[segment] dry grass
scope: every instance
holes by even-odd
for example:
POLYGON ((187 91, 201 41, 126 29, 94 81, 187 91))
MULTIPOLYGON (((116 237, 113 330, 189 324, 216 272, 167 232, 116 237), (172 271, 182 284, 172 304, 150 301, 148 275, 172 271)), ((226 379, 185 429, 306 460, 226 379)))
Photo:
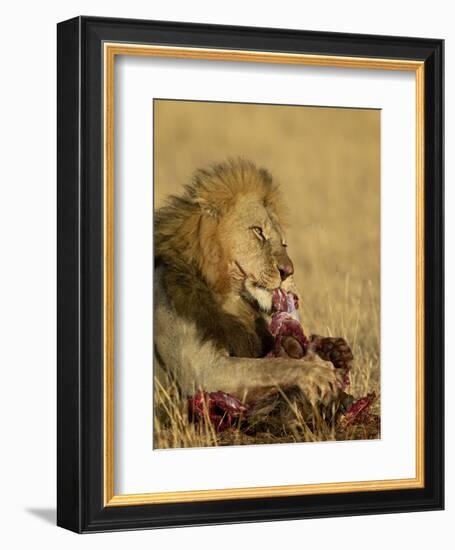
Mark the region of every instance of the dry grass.
MULTIPOLYGON (((155 207, 159 207, 168 193, 178 193, 195 168, 233 156, 242 156, 268 168, 280 183, 287 199, 289 228, 287 234, 290 255, 295 265, 296 279, 302 298, 303 325, 305 332, 345 337, 353 350, 355 359, 351 375, 350 393, 358 398, 372 391, 380 393, 380 112, 371 110, 269 106, 160 101, 155 103, 155 207)), ((339 431, 332 419, 321 417, 309 424, 301 415, 298 396, 280 400, 281 418, 269 418, 272 430, 263 425, 251 435, 242 428, 217 434, 209 423, 189 424, 186 413, 186 402, 178 399, 171 384, 161 387, 155 384, 155 416, 154 435, 156 447, 176 447, 328 440, 373 437, 378 434, 356 430, 339 431), (281 431, 275 425, 282 418, 281 431)), ((374 410, 379 413, 379 399, 374 410)))

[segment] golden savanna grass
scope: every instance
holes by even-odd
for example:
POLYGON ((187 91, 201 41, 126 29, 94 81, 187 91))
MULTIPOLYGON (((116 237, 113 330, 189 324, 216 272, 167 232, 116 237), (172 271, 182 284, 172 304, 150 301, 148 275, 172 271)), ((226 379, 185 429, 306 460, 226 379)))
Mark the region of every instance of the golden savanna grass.
MULTIPOLYGON (((169 194, 178 194, 196 169, 232 157, 242 157, 267 168, 281 185, 287 205, 287 232, 288 250, 295 266, 295 277, 302 299, 301 313, 305 332, 344 337, 353 349, 354 359, 349 392, 357 398, 373 391, 380 394, 380 111, 374 110, 157 100, 154 107, 155 208, 159 208, 169 194)), ((318 417, 310 426, 293 400, 283 396, 281 406, 289 408, 280 435, 264 427, 252 435, 236 429, 218 434, 208 421, 196 427, 188 422, 185 401, 179 400, 172 384, 155 384, 155 407, 154 442, 157 448, 217 445, 329 440, 372 436, 359 430, 339 431, 333 421, 318 417)), ((379 413, 379 399, 374 407, 379 413)))

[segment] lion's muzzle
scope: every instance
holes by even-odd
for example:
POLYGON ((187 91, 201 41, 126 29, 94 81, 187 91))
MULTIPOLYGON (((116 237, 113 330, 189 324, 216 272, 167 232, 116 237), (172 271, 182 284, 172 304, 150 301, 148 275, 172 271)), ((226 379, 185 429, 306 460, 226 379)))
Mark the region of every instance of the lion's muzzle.
POLYGON ((277 263, 277 268, 280 274, 281 280, 284 281, 294 273, 294 267, 292 262, 286 252, 282 252, 276 259, 277 263))

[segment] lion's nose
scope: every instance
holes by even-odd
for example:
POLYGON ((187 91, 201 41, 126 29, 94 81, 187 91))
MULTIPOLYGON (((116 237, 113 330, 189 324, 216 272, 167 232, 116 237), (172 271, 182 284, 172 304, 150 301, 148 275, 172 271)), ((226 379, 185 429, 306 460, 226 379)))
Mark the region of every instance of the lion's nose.
POLYGON ((280 274, 281 280, 283 281, 285 280, 294 273, 294 268, 291 260, 290 259, 286 259, 286 260, 279 262, 277 266, 280 274))

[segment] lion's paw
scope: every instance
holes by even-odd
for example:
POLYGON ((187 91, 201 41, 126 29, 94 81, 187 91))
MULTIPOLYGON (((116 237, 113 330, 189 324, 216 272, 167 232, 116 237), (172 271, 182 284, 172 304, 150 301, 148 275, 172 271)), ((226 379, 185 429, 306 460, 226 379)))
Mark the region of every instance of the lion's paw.
POLYGON ((321 362, 321 364, 315 364, 302 366, 302 370, 298 385, 308 400, 313 405, 328 405, 336 400, 339 396, 344 387, 344 373, 330 364, 321 362))
POLYGON ((312 350, 324 360, 330 362, 338 369, 349 369, 351 361, 353 360, 353 354, 347 342, 342 338, 326 337, 322 337, 315 335, 310 338, 312 350))

